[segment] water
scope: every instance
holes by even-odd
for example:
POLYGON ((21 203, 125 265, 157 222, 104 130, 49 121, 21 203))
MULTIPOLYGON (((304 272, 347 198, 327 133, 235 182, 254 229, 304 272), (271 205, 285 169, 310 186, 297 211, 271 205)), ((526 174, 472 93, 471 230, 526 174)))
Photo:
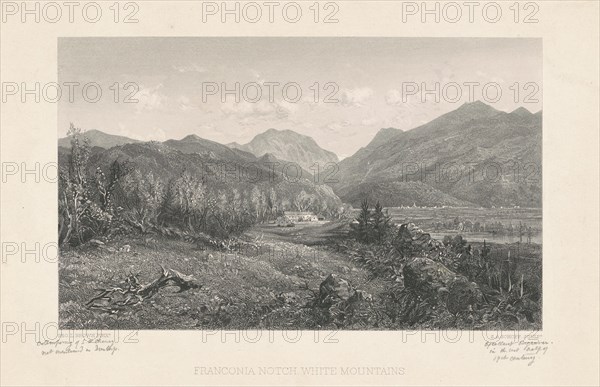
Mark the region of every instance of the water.
MULTIPOLYGON (((430 234, 434 239, 441 240, 447 235, 451 236, 460 235, 468 241, 471 242, 482 242, 485 240, 486 242, 503 243, 507 243, 512 244, 520 241, 518 234, 509 235, 503 234, 482 233, 449 231, 447 232, 431 232, 430 234)), ((531 236, 531 243, 542 244, 542 233, 536 233, 531 236)), ((528 241, 527 237, 525 234, 520 242, 527 243, 528 241)))
POLYGON ((394 207, 386 209, 395 223, 405 223, 412 222, 431 234, 435 239, 442 239, 447 235, 453 236, 459 234, 471 241, 485 241, 500 243, 514 243, 520 241, 518 229, 520 223, 526 228, 521 241, 527 244, 527 228, 532 227, 531 243, 542 244, 542 208, 465 208, 443 207, 438 208, 432 207, 414 207, 404 208, 394 207), (502 233, 463 231, 446 229, 436 230, 434 224, 438 222, 445 223, 453 222, 456 217, 461 222, 469 221, 473 224, 477 222, 488 226, 499 222, 506 228, 511 224, 515 231, 510 235, 506 230, 502 233))

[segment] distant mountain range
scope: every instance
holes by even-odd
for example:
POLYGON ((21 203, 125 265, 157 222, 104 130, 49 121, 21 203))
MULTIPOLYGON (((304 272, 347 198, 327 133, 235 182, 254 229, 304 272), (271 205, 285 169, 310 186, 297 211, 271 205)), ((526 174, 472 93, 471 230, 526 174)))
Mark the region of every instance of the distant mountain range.
POLYGON ((240 162, 248 162, 256 158, 250 153, 241 151, 213 141, 204 139, 196 135, 189 135, 180 140, 168 140, 162 143, 171 148, 176 149, 184 153, 191 154, 196 153, 212 159, 218 159, 235 161, 240 162))
POLYGON ((303 168, 307 170, 317 162, 321 168, 328 163, 338 163, 338 156, 332 152, 323 149, 316 143, 314 139, 308 136, 302 135, 291 130, 282 130, 270 129, 253 138, 250 142, 244 145, 233 142, 227 145, 231 147, 249 152, 259 157, 269 153, 278 159, 296 163, 303 168))
POLYGON ((426 124, 406 132, 382 129, 367 146, 340 162, 338 182, 332 186, 342 200, 356 205, 365 197, 381 201, 384 206, 419 205, 423 206, 448 205, 540 207, 542 200, 541 164, 542 160, 542 112, 533 114, 522 107, 510 113, 501 112, 482 102, 472 102, 441 116, 426 124))
MULTIPOLYGON (((329 185, 315 183, 312 175, 304 170, 299 176, 282 168, 283 162, 270 156, 257 157, 249 153, 233 149, 218 143, 189 136, 181 140, 171 140, 164 142, 138 142, 116 146, 106 149, 96 146, 92 147, 88 168, 89 175, 93 175, 98 166, 104 171, 109 171, 113 162, 118 161, 126 165, 152 181, 160 181, 163 186, 187 173, 201 181, 207 198, 220 201, 239 200, 241 205, 248 206, 258 203, 264 208, 268 199, 272 208, 287 210, 298 209, 312 211, 325 214, 334 213, 342 207, 342 203, 329 185), (279 167, 273 168, 272 162, 279 162, 279 167)), ((69 161, 70 149, 60 146, 58 150, 59 166, 66 166, 69 161)))
MULTIPOLYGON (((132 143, 139 143, 139 140, 132 139, 127 137, 109 134, 98 130, 89 130, 85 132, 85 136, 89 142, 91 147, 99 147, 107 149, 116 146, 132 143)), ((65 137, 58 140, 58 147, 71 148, 70 137, 65 137)))
MULTIPOLYGON (((321 170, 328 163, 338 163, 337 155, 320 147, 311 137, 300 134, 290 130, 283 130, 269 129, 253 138, 249 143, 242 145, 235 142, 225 145, 209 140, 204 139, 194 134, 187 136, 180 140, 169 139, 163 143, 184 153, 211 153, 215 156, 239 158, 249 154, 259 157, 270 155, 280 161, 296 163, 305 170, 309 170, 315 163, 319 163, 321 170)), ((107 149, 116 146, 141 142, 127 137, 108 134, 97 130, 91 130, 83 133, 92 147, 99 147, 107 149)), ((58 146, 70 148, 70 139, 66 137, 58 139, 58 146)))
MULTIPOLYGON (((391 128, 380 129, 370 143, 339 163, 336 155, 322 148, 310 137, 288 130, 269 129, 244 145, 233 143, 225 145, 193 135, 177 140, 143 143, 137 140, 93 130, 85 132, 97 162, 102 163, 121 157, 135 162, 140 168, 168 178, 180 169, 198 169, 197 163, 224 163, 235 164, 262 163, 264 170, 269 163, 295 162, 302 167, 301 189, 320 195, 330 204, 341 203, 337 197, 356 206, 367 196, 372 201, 379 200, 385 206, 417 205, 422 206, 503 206, 540 207, 542 200, 541 164, 542 160, 542 112, 534 114, 521 107, 510 113, 501 112, 482 102, 466 104, 423 125, 408 131, 391 128), (339 164, 330 189, 327 185, 311 183, 311 167, 318 162, 322 169, 327 162, 339 164)), ((62 138, 57 141, 63 157, 70 146, 69 138, 62 138)), ((281 190, 289 194, 287 199, 292 200, 294 188, 284 181, 281 190)), ((229 181, 230 186, 239 184, 229 181)))

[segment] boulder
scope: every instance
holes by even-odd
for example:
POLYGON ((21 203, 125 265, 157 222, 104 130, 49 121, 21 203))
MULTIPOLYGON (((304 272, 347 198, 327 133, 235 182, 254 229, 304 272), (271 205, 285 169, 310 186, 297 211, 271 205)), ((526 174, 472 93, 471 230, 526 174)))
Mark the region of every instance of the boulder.
POLYGON ((416 258, 406 264, 403 270, 405 288, 415 291, 423 296, 437 302, 445 303, 449 311, 453 314, 470 310, 476 307, 482 300, 482 293, 477 284, 469 281, 466 277, 455 273, 440 263, 427 258, 416 258))
POLYGON ((430 234, 424 231, 412 223, 406 223, 398 226, 398 247, 408 252, 417 253, 415 252, 431 251, 443 247, 442 243, 432 238, 430 234))
POLYGON ((482 300, 482 294, 477 284, 469 281, 463 277, 457 277, 449 286, 447 300, 447 307, 450 312, 454 314, 471 310, 477 306, 482 300))
POLYGON ((356 290, 352 287, 348 281, 332 273, 320 284, 319 297, 321 303, 325 303, 331 301, 339 300, 346 301, 356 294, 356 290))
POLYGON ((435 293, 440 287, 445 287, 457 277, 457 275, 440 263, 424 257, 418 257, 420 258, 415 258, 406 264, 403 269, 403 274, 405 287, 435 293))

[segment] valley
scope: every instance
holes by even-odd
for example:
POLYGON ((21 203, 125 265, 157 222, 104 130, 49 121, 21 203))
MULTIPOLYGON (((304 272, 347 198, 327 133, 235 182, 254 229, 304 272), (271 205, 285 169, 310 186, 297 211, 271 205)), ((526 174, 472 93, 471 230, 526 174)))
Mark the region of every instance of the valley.
POLYGON ((95 130, 87 132, 71 126, 68 138, 59 139, 59 167, 60 321, 63 328, 182 329, 344 329, 352 330, 445 329, 540 329, 542 322, 541 112, 533 114, 522 108, 506 114, 478 101, 463 106, 411 131, 383 128, 370 143, 342 161, 311 138, 288 130, 267 129, 247 144, 223 144, 191 134, 179 139, 144 142, 95 130))

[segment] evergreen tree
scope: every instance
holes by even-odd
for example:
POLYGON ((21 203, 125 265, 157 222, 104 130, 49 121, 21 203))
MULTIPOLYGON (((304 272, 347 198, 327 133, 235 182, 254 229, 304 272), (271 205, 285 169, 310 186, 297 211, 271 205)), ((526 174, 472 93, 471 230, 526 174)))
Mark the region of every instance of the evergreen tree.
POLYGON ((391 221, 391 219, 387 212, 384 212, 382 207, 379 201, 377 201, 372 218, 372 226, 374 237, 380 244, 383 241, 385 236, 389 230, 391 221))
POLYGON ((358 225, 356 227, 356 235, 358 240, 365 243, 371 243, 373 234, 372 215, 371 211, 369 208, 368 200, 364 199, 361 204, 361 210, 358 217, 355 219, 358 221, 358 225))

